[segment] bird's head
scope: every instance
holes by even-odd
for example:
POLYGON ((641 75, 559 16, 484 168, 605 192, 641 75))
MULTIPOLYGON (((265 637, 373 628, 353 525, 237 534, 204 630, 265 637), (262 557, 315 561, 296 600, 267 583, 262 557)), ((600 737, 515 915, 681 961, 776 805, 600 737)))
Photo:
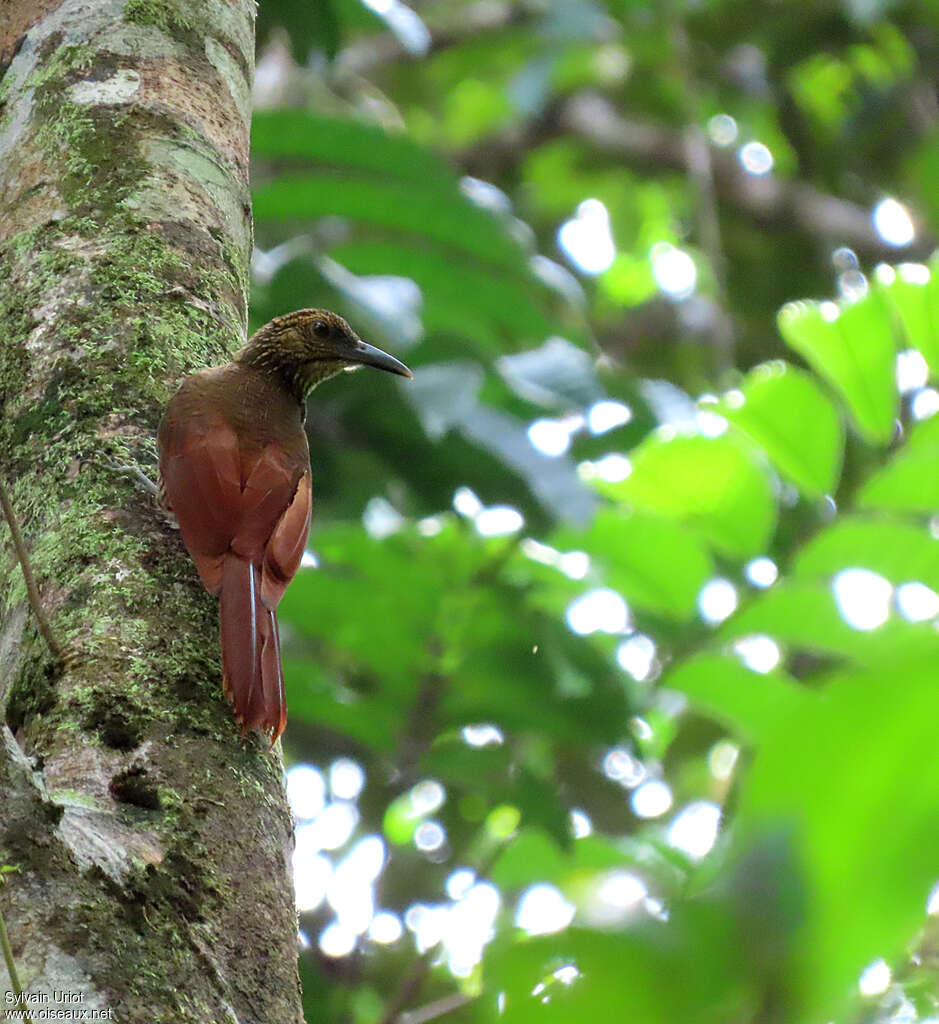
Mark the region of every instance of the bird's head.
POLYGON ((405 364, 386 352, 363 341, 341 316, 326 310, 305 309, 273 319, 254 334, 237 358, 240 362, 275 375, 302 401, 316 385, 346 369, 369 366, 410 378, 412 374, 405 364))

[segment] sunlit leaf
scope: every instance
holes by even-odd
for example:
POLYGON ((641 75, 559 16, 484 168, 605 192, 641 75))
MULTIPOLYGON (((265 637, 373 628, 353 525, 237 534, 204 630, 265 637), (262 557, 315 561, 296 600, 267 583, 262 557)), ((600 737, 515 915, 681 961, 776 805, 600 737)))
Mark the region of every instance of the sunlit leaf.
POLYGON ((927 361, 933 375, 939 374, 939 282, 935 272, 936 264, 928 265, 920 264, 903 264, 889 269, 878 281, 878 289, 883 292, 903 329, 908 345, 920 351, 927 361))
POLYGON ((559 547, 584 549, 596 563, 604 567, 606 581, 637 607, 678 619, 690 619, 695 614, 699 592, 713 571, 712 561, 706 550, 693 534, 672 520, 637 510, 626 513, 608 508, 598 512, 589 530, 581 534, 568 530, 561 533, 555 542, 559 547))
POLYGON ((739 387, 743 397, 743 404, 724 402, 719 412, 754 439, 762 447, 778 469, 806 494, 814 496, 832 492, 835 488, 840 470, 844 443, 844 433, 838 413, 831 401, 811 376, 781 361, 777 361, 756 367, 739 387))
POLYGON ((852 304, 803 302, 791 303, 781 309, 778 318, 779 329, 785 341, 842 394, 862 435, 873 442, 886 443, 893 435, 898 407, 898 400, 894 369, 896 350, 887 310, 880 294, 873 293, 852 304))
POLYGON ((518 418, 500 410, 480 403, 462 418, 461 430, 468 439, 483 445, 510 467, 524 477, 535 496, 558 519, 576 523, 584 523, 589 520, 595 504, 593 496, 577 475, 573 462, 568 457, 550 458, 535 449, 528 436, 526 424, 518 418))
POLYGON ((744 1011, 744 984, 731 920, 717 909, 700 904, 686 904, 673 912, 668 924, 645 922, 607 933, 579 928, 514 944, 502 941, 488 951, 484 970, 488 989, 504 993, 504 1012, 499 1016, 510 1024, 566 1024, 573 1020, 618 1020, 626 1007, 630 1021, 639 1024, 673 1024, 677 1020, 705 1024, 738 1019, 744 1011), (567 965, 575 970, 554 974, 567 965))
POLYGON ((505 272, 518 272, 521 252, 518 245, 511 240, 494 217, 455 194, 433 189, 417 190, 405 183, 366 178, 352 182, 332 175, 311 173, 303 176, 284 177, 254 190, 254 214, 258 221, 296 222, 330 216, 348 217, 380 229, 389 229, 426 238, 449 249, 470 254, 505 272))
POLYGON ((497 364, 500 373, 519 395, 528 400, 545 406, 567 410, 585 407, 603 396, 597 380, 593 358, 563 338, 557 337, 550 339, 537 349, 502 357, 497 364))
POLYGON ((871 629, 853 628, 841 613, 831 587, 820 583, 797 580, 778 584, 733 615, 718 631, 719 640, 730 642, 755 634, 767 634, 786 647, 841 658, 860 665, 889 665, 898 658, 933 655, 939 658, 939 635, 930 623, 909 623, 892 612, 885 623, 871 629))
POLYGON ((742 798, 739 826, 742 836, 761 836, 780 829, 790 836, 806 873, 811 898, 803 906, 804 921, 792 943, 787 983, 794 999, 788 1019, 830 1019, 840 1015, 851 998, 861 971, 877 957, 901 955, 920 927, 929 890, 939 875, 939 855, 934 840, 939 771, 933 743, 936 695, 935 657, 924 663, 899 660, 877 672, 845 675, 829 685, 819 700, 806 703, 796 723, 783 719, 774 735, 765 740, 750 771, 742 798))
POLYGON ((776 508, 768 476, 746 445, 730 435, 715 438, 680 436, 671 438, 651 437, 631 453, 632 472, 624 482, 607 487, 616 497, 637 507, 669 517, 690 526, 719 551, 737 557, 744 557, 762 552, 775 524, 776 508))
POLYGON ((677 872, 659 855, 651 844, 639 841, 615 843, 601 835, 591 835, 576 840, 564 849, 542 830, 523 827, 510 846, 506 847, 493 865, 491 876, 492 882, 505 889, 518 889, 535 882, 549 882, 570 888, 573 895, 587 887, 596 875, 612 869, 637 868, 645 875, 653 866, 656 876, 672 874, 677 878, 677 872))
POLYGON ((933 449, 923 447, 902 452, 869 480, 861 489, 858 495, 858 503, 861 508, 911 512, 932 513, 939 507, 939 448, 933 449))
POLYGON ((878 573, 896 584, 908 581, 922 581, 939 592, 939 542, 924 526, 901 521, 855 517, 843 517, 826 528, 809 541, 798 554, 792 568, 796 577, 831 576, 845 568, 862 567, 878 573))
POLYGON ((458 262, 441 259, 437 250, 413 246, 405 239, 396 244, 388 241, 362 239, 330 247, 330 255, 358 274, 396 273, 411 278, 420 289, 423 301, 420 315, 427 334, 441 333, 468 339, 472 344, 472 351, 495 355, 524 342, 533 343, 560 329, 545 307, 544 290, 523 272, 511 275, 493 274, 485 266, 465 257, 458 262))
POLYGON ((295 158, 316 165, 381 176, 438 188, 455 188, 455 177, 445 163, 429 151, 405 136, 386 132, 377 125, 357 120, 322 117, 307 110, 279 109, 255 112, 252 118, 252 152, 254 156, 272 158, 295 158))
POLYGON ((701 654, 683 663, 665 677, 662 685, 686 694, 696 707, 740 734, 744 738, 751 741, 759 741, 783 721, 798 712, 806 701, 812 699, 811 692, 801 687, 783 671, 778 670, 768 673, 759 673, 747 668, 739 658, 720 654, 701 654))

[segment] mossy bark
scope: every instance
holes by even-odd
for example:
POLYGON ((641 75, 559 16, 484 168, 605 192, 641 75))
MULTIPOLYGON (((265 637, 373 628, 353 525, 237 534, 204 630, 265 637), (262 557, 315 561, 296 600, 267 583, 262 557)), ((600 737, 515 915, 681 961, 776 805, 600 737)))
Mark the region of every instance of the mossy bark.
MULTIPOLYGON (((113 467, 128 462, 155 473, 154 435, 162 407, 182 374, 223 361, 244 342, 251 229, 247 169, 250 83, 253 63, 253 0, 10 0, 0 46, 0 465, 29 547, 43 603, 60 644, 72 653, 65 670, 56 669, 36 630, 8 531, 0 522, 0 864, 9 865, 0 898, 21 980, 32 993, 74 993, 74 1006, 110 1012, 116 1021, 287 1024, 302 1020, 296 972, 296 924, 288 864, 292 837, 279 756, 256 736, 241 737, 221 692, 215 601, 203 592, 177 535, 162 519, 152 499, 113 467)), ((0 1005, 10 982, 0 964, 0 1005)))

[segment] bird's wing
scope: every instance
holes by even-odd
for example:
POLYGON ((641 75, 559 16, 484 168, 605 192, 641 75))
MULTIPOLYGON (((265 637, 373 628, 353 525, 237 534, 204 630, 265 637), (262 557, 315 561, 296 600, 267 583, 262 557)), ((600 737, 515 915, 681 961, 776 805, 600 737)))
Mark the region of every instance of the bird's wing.
POLYGON ((266 547, 262 576, 261 591, 262 599, 267 606, 273 608, 278 604, 287 586, 299 568, 309 531, 312 511, 312 497, 311 474, 308 468, 300 478, 291 503, 279 521, 266 547))
POLYGON ((270 444, 257 453, 241 451, 235 432, 221 417, 202 417, 182 424, 173 424, 161 431, 161 473, 168 502, 178 520, 183 538, 207 590, 217 594, 222 582, 222 558, 229 549, 256 566, 268 563, 284 581, 271 607, 275 605, 299 564, 309 525, 309 461, 292 457, 277 444, 270 444), (265 556, 265 548, 276 539, 273 556, 265 556), (292 553, 298 544, 300 549, 294 562, 292 553))
POLYGON ((222 557, 229 548, 237 518, 232 512, 241 506, 241 462, 237 438, 233 430, 219 417, 205 418, 183 424, 163 421, 160 431, 160 471, 168 505, 177 518, 184 542, 194 561, 207 590, 216 594, 221 586, 222 557))

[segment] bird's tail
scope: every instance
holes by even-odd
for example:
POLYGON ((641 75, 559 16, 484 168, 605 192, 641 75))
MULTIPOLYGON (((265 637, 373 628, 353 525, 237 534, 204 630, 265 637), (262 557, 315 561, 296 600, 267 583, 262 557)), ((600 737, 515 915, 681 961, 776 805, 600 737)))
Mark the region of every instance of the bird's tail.
POLYGON ((244 730, 255 728, 270 734, 272 746, 286 725, 286 707, 276 611, 266 606, 261 597, 261 568, 231 551, 224 556, 219 609, 224 691, 233 705, 236 717, 244 730))

